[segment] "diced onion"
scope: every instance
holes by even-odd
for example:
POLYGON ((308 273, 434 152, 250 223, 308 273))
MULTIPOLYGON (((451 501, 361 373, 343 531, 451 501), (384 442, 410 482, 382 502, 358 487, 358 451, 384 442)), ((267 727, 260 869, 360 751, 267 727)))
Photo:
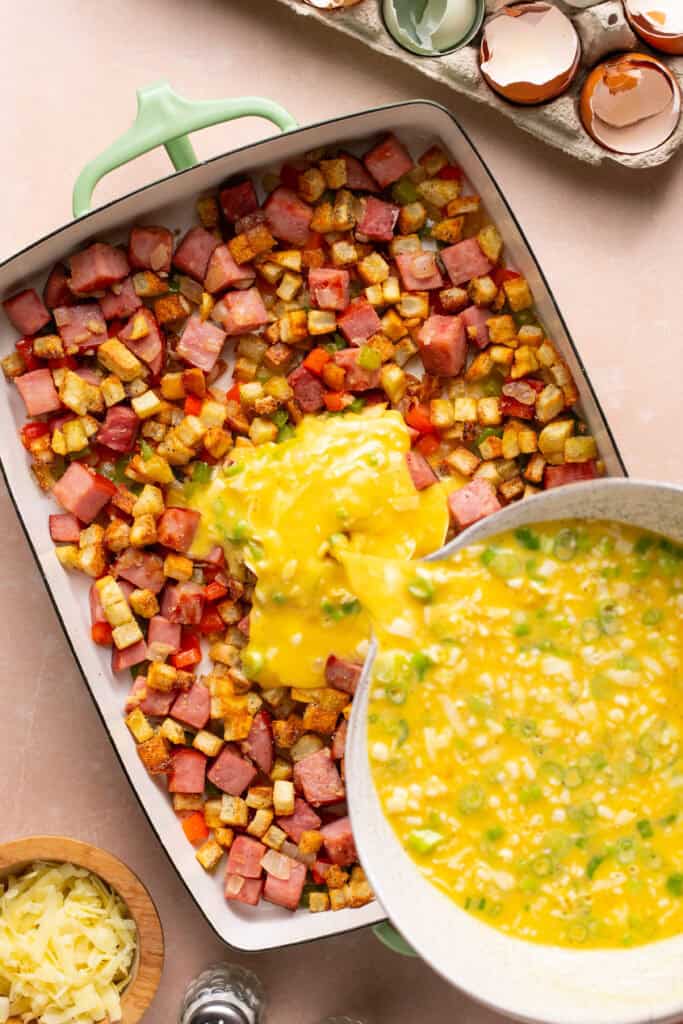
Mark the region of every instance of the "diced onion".
POLYGON ((227 876, 225 891, 227 897, 233 897, 239 894, 244 884, 244 878, 241 876, 236 874, 232 874, 227 876))
POLYGON ((295 844, 285 840, 281 848, 281 852, 289 858, 300 862, 310 866, 314 863, 316 859, 315 854, 311 853, 303 853, 295 844))
POLYGON ((291 872, 291 858, 283 855, 274 850, 269 849, 262 859, 261 863, 265 871, 274 877, 284 881, 289 880, 291 872))

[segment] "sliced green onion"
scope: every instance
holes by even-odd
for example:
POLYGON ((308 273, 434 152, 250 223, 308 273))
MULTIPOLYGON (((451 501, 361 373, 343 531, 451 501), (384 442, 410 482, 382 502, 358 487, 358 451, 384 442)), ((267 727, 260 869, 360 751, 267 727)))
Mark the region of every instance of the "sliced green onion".
POLYGON ((570 561, 575 557, 578 545, 578 538, 576 530, 570 528, 566 528, 559 531, 553 543, 553 553, 555 557, 562 561, 570 561))
POLYGON ((564 776, 564 785, 571 789, 578 788, 584 781, 584 776, 578 765, 570 765, 567 769, 564 776))
POLYGON ((154 450, 144 438, 140 443, 140 449, 141 455, 144 461, 148 461, 154 454, 154 450))
POLYGON ((464 814, 470 814, 475 813, 483 808, 485 801, 485 793, 482 787, 476 783, 469 783, 462 787, 457 798, 457 806, 459 811, 464 814))
POLYGON ((242 652, 242 666, 247 677, 252 678, 257 677, 264 664, 264 657, 263 653, 255 649, 251 649, 242 652))
POLYGON ((244 470, 244 464, 235 462, 228 465, 223 468, 223 475, 227 477, 232 477, 237 475, 244 470))
POLYGON ((409 177, 405 176, 396 181, 392 188, 392 197, 397 204, 403 206, 417 201, 419 197, 415 184, 409 177))
POLYGON ((434 664, 433 659, 423 652, 417 651, 411 656, 410 665, 419 681, 423 680, 427 672, 434 664))
POLYGON ((419 854, 424 855, 431 853, 443 840, 443 836, 439 832, 429 829, 417 829, 408 834, 407 843, 411 850, 419 854))
POLYGON ((197 461, 193 464, 191 480, 195 483, 208 483, 211 479, 212 471, 212 467, 204 461, 197 461))
POLYGON ((678 898, 683 897, 683 873, 676 873, 668 876, 666 883, 666 887, 671 896, 678 898))
POLYGON ((604 862, 607 858, 606 853, 601 855, 595 855, 589 859, 586 869, 586 874, 589 879, 593 879, 595 874, 598 869, 604 862))
POLYGON ((598 611, 598 621, 604 634, 609 635, 615 635, 619 630, 619 614, 618 607, 615 602, 609 600, 602 603, 598 611))
POLYGON ((409 583, 407 588, 409 593, 417 600, 425 604, 433 601, 435 594, 435 590, 433 582, 424 571, 418 570, 413 580, 409 583))
POLYGON ((540 854, 533 859, 532 868, 535 874, 539 877, 546 877, 552 874, 554 870, 554 864, 552 858, 545 854, 540 854))
POLYGON ((531 529, 527 527, 520 527, 515 530, 515 538, 522 546, 529 550, 539 550, 541 546, 540 537, 531 529))
POLYGON ((657 608, 649 608, 643 613, 642 620, 643 625, 648 626, 654 626, 660 623, 663 617, 663 612, 657 608))
POLYGON ((375 348, 365 345, 360 348, 358 359, 358 364, 362 369, 370 371, 378 370, 381 365, 381 355, 375 348))
POLYGON ((581 640, 585 643, 593 643, 599 639, 602 634, 602 630, 599 623, 596 619, 589 619, 584 620, 581 624, 580 631, 581 640))
POLYGON ((648 819, 644 819, 637 822, 637 828, 642 838, 647 839, 654 837, 654 830, 651 823, 648 819))

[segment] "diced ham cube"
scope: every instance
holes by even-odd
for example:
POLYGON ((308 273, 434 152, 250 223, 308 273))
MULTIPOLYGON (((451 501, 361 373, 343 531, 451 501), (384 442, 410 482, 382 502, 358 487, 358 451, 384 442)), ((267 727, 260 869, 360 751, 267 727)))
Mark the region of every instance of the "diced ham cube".
POLYGON ((459 316, 450 316, 432 315, 424 322, 417 335, 417 341, 425 371, 436 376, 458 376, 465 364, 467 345, 464 325, 459 316))
POLYGON ((178 508, 169 508, 162 514, 157 524, 158 542, 166 547, 179 552, 187 552, 191 547, 201 519, 201 513, 190 509, 178 508))
POLYGON ((311 206, 304 202, 291 190, 283 187, 278 187, 270 195, 264 206, 267 223, 272 235, 276 238, 300 246, 306 245, 308 237, 310 224, 313 213, 311 206))
POLYGON ((121 650, 114 648, 112 651, 112 659, 111 663, 112 671, 116 673, 127 670, 138 664, 142 663, 148 659, 148 653, 145 641, 142 639, 134 644, 121 650))
POLYGON ((145 677, 138 676, 134 683, 136 684, 140 681, 145 692, 139 704, 141 711, 146 715, 153 717, 166 717, 168 716, 177 694, 176 690, 165 692, 160 691, 147 687, 145 677))
POLYGON ((134 355, 146 363, 154 370, 156 364, 159 360, 163 351, 162 336, 154 313, 144 306, 132 315, 123 329, 119 333, 118 337, 134 355), (147 326, 147 333, 133 340, 132 335, 138 332, 141 317, 145 319, 147 326))
POLYGON ((256 276, 255 270, 247 264, 240 265, 236 263, 227 245, 218 245, 210 258, 204 283, 205 290, 213 294, 225 291, 229 287, 245 288, 253 284, 256 276))
POLYGON ((52 269, 48 277, 43 293, 43 300, 46 307, 51 310, 59 306, 67 306, 74 303, 74 297, 69 288, 68 283, 68 275, 66 269, 61 263, 57 263, 52 269))
POLYGON ((392 133, 366 154, 363 159, 365 166, 382 188, 386 187, 399 179, 413 168, 413 161, 404 147, 392 133))
POLYGON ((348 271, 341 269, 314 268, 309 271, 308 284, 312 300, 318 308, 326 310, 345 310, 349 304, 349 294, 350 276, 348 271))
POLYGON ((348 721, 344 718, 333 736, 332 748, 332 755, 335 760, 341 760, 345 755, 345 747, 348 728, 348 721))
POLYGON ((183 273, 200 282, 204 281, 211 255, 218 244, 217 238, 203 227, 194 227, 187 232, 181 241, 173 257, 173 265, 183 273))
POLYGON ((176 699, 171 709, 170 716, 178 721, 197 730, 203 729, 209 720, 210 714, 210 694, 208 688, 201 683, 195 682, 188 690, 180 693, 176 699))
POLYGON ((281 816, 276 819, 277 824, 294 843, 299 843, 304 832, 318 830, 321 824, 320 818, 304 799, 295 797, 295 809, 292 815, 281 816))
POLYGON ((37 293, 34 289, 26 289, 5 300, 2 304, 8 319, 21 335, 32 335, 36 333, 50 321, 51 317, 50 313, 37 293))
POLYGON ((234 224, 243 217, 254 212, 258 209, 258 201, 253 184, 250 179, 240 183, 226 187, 220 191, 219 196, 220 205, 224 216, 229 223, 234 224))
POLYGON ((325 667, 325 678, 328 686, 345 692, 354 695, 362 672, 362 665, 344 658, 340 658, 333 654, 328 657, 325 667))
POLYGON ((421 453, 417 451, 412 450, 406 453, 406 460, 409 472, 415 487, 419 491, 427 488, 437 482, 438 478, 436 474, 429 463, 421 453))
POLYGON ((133 409, 121 405, 116 405, 109 408, 104 422, 97 435, 97 442, 117 452, 128 452, 133 450, 137 438, 140 422, 133 409))
POLYGON ((507 416, 527 420, 532 420, 535 416, 535 405, 523 403, 513 397, 502 394, 500 400, 500 408, 502 416, 507 416))
POLYGON ((348 153, 342 153, 340 158, 344 159, 346 167, 346 185, 349 189, 372 192, 378 192, 379 188, 377 183, 358 158, 348 153))
POLYGON ((142 301, 135 291, 133 284, 132 277, 128 277, 119 285, 115 285, 113 290, 107 292, 100 300, 100 306, 106 320, 118 319, 126 319, 142 305, 142 301))
POLYGON ((296 785, 301 788, 307 801, 314 807, 336 803, 344 798, 345 793, 344 786, 336 766, 332 759, 331 751, 327 748, 323 748, 299 761, 294 765, 294 780, 296 785))
POLYGON ((485 348, 489 343, 489 331, 487 325, 487 321, 491 318, 492 314, 489 309, 481 308, 474 306, 470 306, 461 313, 460 317, 465 325, 466 329, 471 327, 476 330, 476 335, 474 339, 471 339, 468 331, 466 332, 468 340, 472 340, 477 347, 481 349, 485 348))
POLYGON ((102 290, 117 282, 122 281, 129 273, 129 264, 124 252, 108 244, 97 242, 72 256, 70 260, 71 274, 69 285, 72 291, 79 294, 102 290))
POLYGON ((257 775, 257 771, 249 760, 240 756, 232 746, 225 746, 214 762, 208 774, 209 780, 222 791, 234 796, 240 796, 249 786, 257 775))
POLYGON ((96 585, 93 583, 89 590, 89 605, 92 625, 105 622, 106 618, 96 585))
POLYGON ((54 317, 61 337, 68 352, 95 346, 107 340, 107 333, 106 324, 99 303, 94 302, 64 307, 57 307, 54 311, 54 317))
POLYGON ((333 361, 345 370, 345 390, 353 392, 366 391, 378 387, 380 370, 367 370, 359 365, 360 353, 360 348, 342 349, 334 353, 333 361))
POLYGON ((401 209, 397 206, 371 196, 362 200, 362 210, 361 215, 356 225, 356 231, 373 241, 382 241, 387 242, 392 240, 395 226, 401 209))
POLYGON ((502 507, 497 497, 495 489, 488 481, 481 479, 474 479, 462 488, 451 493, 448 499, 449 508, 455 524, 459 529, 463 529, 496 512, 502 507))
POLYGON ((186 625, 199 625, 203 612, 205 600, 204 588, 198 584, 187 582, 174 585, 166 585, 161 603, 161 614, 171 622, 186 625))
POLYGON ((381 327, 380 320, 373 306, 364 298, 357 298, 348 305, 338 320, 338 328, 351 345, 360 345, 370 337, 380 331, 381 327))
POLYGON ((431 251, 423 251, 398 254, 396 260, 403 286, 408 291, 423 291, 442 288, 444 283, 442 274, 436 262, 436 254, 431 251))
POLYGON ((260 901, 263 889, 263 879, 250 879, 237 875, 226 875, 225 886, 225 897, 229 900, 241 902, 251 906, 256 906, 260 901))
POLYGON ((49 515, 49 530, 51 539, 56 543, 78 543, 80 534, 81 526, 78 520, 70 513, 62 513, 49 515))
POLYGON ((84 523, 91 523, 107 503, 116 489, 106 478, 91 472, 78 462, 72 462, 53 488, 52 495, 61 506, 84 523))
POLYGON ((263 872, 261 861, 267 851, 267 847, 257 840, 246 836, 240 835, 235 837, 230 849, 226 871, 227 874, 238 874, 245 878, 254 879, 260 878, 263 872))
POLYGON ((544 488, 549 489, 567 484, 594 479, 598 476, 597 466, 595 460, 590 460, 583 463, 574 463, 555 466, 547 465, 544 471, 544 488))
POLYGON ((15 379, 15 383, 26 408, 28 416, 36 416, 55 411, 61 408, 61 402, 54 386, 52 375, 50 369, 42 368, 21 375, 15 379))
POLYGON ((226 335, 224 331, 215 324, 208 321, 202 321, 199 314, 195 313, 187 320, 176 349, 177 355, 190 364, 197 367, 208 373, 213 369, 223 348, 226 335))
POLYGON ((172 767, 168 777, 168 791, 172 793, 202 794, 205 788, 206 758, 201 752, 189 748, 179 747, 171 751, 172 767))
POLYGON ((441 250, 440 256, 453 285, 458 286, 474 278, 489 274, 494 266, 483 253, 476 238, 469 238, 441 250))
POLYGON ((236 335, 256 330, 268 322, 268 314, 259 291, 256 287, 245 290, 228 293, 214 308, 212 315, 213 319, 220 323, 228 335, 236 335))
POLYGON ((318 378, 302 365, 289 374, 288 381, 294 392, 294 397, 305 413, 313 413, 321 409, 324 405, 324 399, 325 389, 318 378))
POLYGON ((151 270, 158 274, 166 274, 170 271, 173 248, 173 236, 171 231, 164 227, 150 226, 132 227, 129 239, 128 256, 131 267, 141 270, 151 270))
POLYGON ((297 909, 301 900, 307 873, 307 866, 293 859, 289 878, 285 880, 277 878, 269 873, 266 877, 263 893, 264 898, 270 902, 293 911, 297 909))
POLYGON ((163 573, 163 562, 161 557, 151 552, 143 551, 130 547, 120 554, 112 566, 112 571, 114 575, 130 583, 135 587, 142 589, 149 589, 155 594, 159 593, 164 585, 166 579, 163 573))
POLYGON ((323 826, 321 832, 324 837, 324 846, 332 863, 344 867, 348 866, 356 862, 358 858, 349 817, 344 817, 323 826))
POLYGON ((180 651, 181 639, 181 624, 172 623, 161 615, 154 615, 149 622, 147 637, 147 643, 151 653, 164 651, 171 655, 180 651))
POLYGON ((243 746, 244 752, 248 754, 261 771, 269 775, 274 761, 274 750, 272 726, 270 713, 263 708, 255 715, 247 738, 243 746))

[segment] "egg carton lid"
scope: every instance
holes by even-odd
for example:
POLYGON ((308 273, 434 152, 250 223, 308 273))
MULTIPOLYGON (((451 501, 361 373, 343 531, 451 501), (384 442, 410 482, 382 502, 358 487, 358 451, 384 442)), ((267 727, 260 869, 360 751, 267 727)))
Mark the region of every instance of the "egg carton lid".
MULTIPOLYGON (((579 97, 588 69, 582 65, 569 90, 556 99, 540 106, 526 107, 511 104, 498 97, 482 79, 479 69, 479 35, 472 43, 453 53, 434 58, 411 54, 396 43, 385 28, 380 12, 381 0, 367 0, 355 6, 327 12, 318 10, 301 0, 277 0, 301 16, 311 17, 331 28, 358 40, 377 52, 401 61, 434 80, 475 101, 497 110, 523 130, 545 143, 592 165, 610 162, 640 169, 653 167, 667 162, 683 144, 683 117, 670 138, 657 148, 642 154, 628 155, 610 152, 596 144, 585 132, 579 114, 579 97)), ((604 9, 615 7, 614 0, 571 0, 572 7, 560 0, 556 5, 575 21, 580 34, 580 19, 590 9, 597 13, 604 9)), ((671 58, 650 49, 644 41, 638 39, 635 48, 639 52, 649 53, 666 63, 683 89, 683 58, 671 58)), ((488 0, 488 8, 504 6, 499 0, 488 0)))

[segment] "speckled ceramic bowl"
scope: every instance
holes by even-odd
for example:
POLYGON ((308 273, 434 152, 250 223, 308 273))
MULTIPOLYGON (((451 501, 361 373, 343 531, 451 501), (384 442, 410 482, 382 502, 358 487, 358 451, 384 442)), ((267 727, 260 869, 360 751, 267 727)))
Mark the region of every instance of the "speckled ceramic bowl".
MULTIPOLYGON (((347 746, 347 787, 352 824, 362 862, 377 895, 389 917, 409 943, 442 976, 478 1000, 519 1019, 550 1024, 640 1024, 678 1020, 683 1013, 683 935, 632 949, 581 951, 539 945, 512 938, 470 916, 423 878, 403 849, 382 812, 370 775, 366 742, 367 681, 374 654, 371 649, 354 704, 347 746)), ((625 480, 607 479, 554 490, 514 505, 470 528, 431 558, 443 559, 466 545, 522 525, 565 518, 613 519, 661 533, 683 543, 683 487, 625 480)))

